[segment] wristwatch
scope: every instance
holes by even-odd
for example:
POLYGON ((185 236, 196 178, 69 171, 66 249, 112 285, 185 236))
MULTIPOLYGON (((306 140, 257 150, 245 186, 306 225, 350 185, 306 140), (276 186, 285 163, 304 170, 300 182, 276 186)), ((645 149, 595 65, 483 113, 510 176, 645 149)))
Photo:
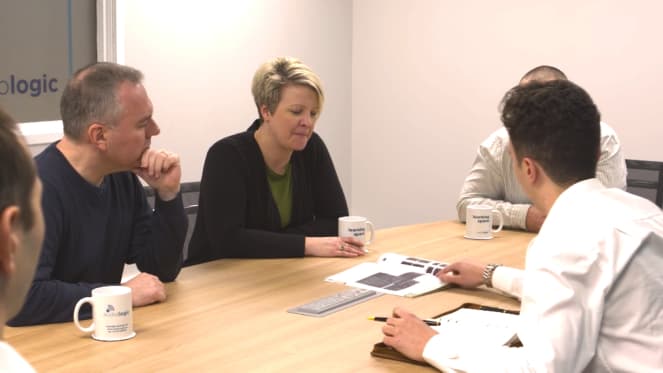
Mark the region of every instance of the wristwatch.
POLYGON ((496 268, 500 266, 500 264, 488 264, 484 269, 482 275, 483 284, 490 288, 494 287, 493 286, 492 281, 493 274, 496 268))

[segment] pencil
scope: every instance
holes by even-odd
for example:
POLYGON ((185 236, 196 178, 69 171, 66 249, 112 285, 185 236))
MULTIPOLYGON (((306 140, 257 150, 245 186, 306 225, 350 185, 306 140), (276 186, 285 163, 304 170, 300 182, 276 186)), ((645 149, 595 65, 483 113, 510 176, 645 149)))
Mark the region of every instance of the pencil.
MULTIPOLYGON (((430 326, 439 326, 440 324, 439 320, 424 319, 423 322, 430 326)), ((382 322, 386 322, 388 318, 387 317, 371 316, 367 319, 374 321, 382 322)))

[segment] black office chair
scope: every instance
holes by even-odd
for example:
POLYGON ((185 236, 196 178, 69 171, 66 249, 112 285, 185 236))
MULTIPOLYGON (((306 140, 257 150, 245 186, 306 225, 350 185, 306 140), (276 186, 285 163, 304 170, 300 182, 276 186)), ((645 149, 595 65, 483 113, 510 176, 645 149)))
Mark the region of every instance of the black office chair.
POLYGON ((196 205, 196 213, 197 211, 197 206, 199 198, 200 186, 200 182, 196 181, 197 182, 187 182, 181 183, 181 190, 183 201, 184 206, 189 206, 196 205))
POLYGON ((626 163, 628 172, 627 181, 627 191, 648 199, 655 203, 659 206, 663 208, 663 162, 626 159, 626 163))
MULTIPOLYGON (((183 259, 186 259, 188 255, 188 245, 194 229, 198 210, 198 203, 200 187, 200 182, 185 182, 180 184, 184 208, 186 214, 188 219, 188 227, 183 250, 183 259)), ((154 208, 154 191, 150 186, 145 186, 145 191, 151 207, 154 208)))
POLYGON ((198 204, 193 204, 191 205, 185 206, 184 210, 187 216, 188 222, 188 227, 187 231, 184 245, 183 250, 183 260, 186 260, 188 256, 188 248, 191 237, 195 226, 198 209, 198 204))
MULTIPOLYGON (((197 182, 185 182, 180 184, 183 203, 185 207, 198 204, 199 193, 200 189, 200 182, 196 181, 197 182)), ((149 203, 154 209, 154 191, 151 187, 146 185, 144 188, 149 203)))

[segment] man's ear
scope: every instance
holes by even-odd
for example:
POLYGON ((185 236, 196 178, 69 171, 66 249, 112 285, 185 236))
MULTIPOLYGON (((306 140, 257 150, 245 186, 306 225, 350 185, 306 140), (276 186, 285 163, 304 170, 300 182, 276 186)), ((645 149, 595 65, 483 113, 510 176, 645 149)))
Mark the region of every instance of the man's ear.
POLYGON ((86 134, 89 142, 94 145, 101 150, 107 150, 108 146, 108 128, 104 124, 94 123, 89 125, 86 131, 86 134))
POLYGON ((524 157, 521 162, 521 166, 523 169, 526 178, 530 184, 534 184, 538 179, 540 177, 538 165, 532 158, 524 157))
POLYGON ((16 231, 19 226, 18 217, 19 219, 20 210, 17 206, 13 205, 4 209, 0 214, 0 273, 6 276, 13 274, 16 265, 15 260, 19 239, 16 231))

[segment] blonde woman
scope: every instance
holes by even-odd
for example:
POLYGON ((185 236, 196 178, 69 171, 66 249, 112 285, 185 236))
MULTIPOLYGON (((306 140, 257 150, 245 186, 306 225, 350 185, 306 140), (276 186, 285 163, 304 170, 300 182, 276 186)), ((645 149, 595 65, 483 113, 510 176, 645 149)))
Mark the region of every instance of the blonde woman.
POLYGON ((331 158, 323 141, 313 130, 323 108, 324 96, 319 77, 306 65, 294 58, 280 57, 264 63, 256 72, 253 79, 252 90, 259 116, 246 131, 225 138, 212 145, 207 154, 202 175, 198 215, 185 264, 190 265, 220 258, 262 258, 316 256, 332 256, 355 257, 363 254, 362 242, 353 239, 337 237, 337 218, 348 214, 347 204, 331 158))

